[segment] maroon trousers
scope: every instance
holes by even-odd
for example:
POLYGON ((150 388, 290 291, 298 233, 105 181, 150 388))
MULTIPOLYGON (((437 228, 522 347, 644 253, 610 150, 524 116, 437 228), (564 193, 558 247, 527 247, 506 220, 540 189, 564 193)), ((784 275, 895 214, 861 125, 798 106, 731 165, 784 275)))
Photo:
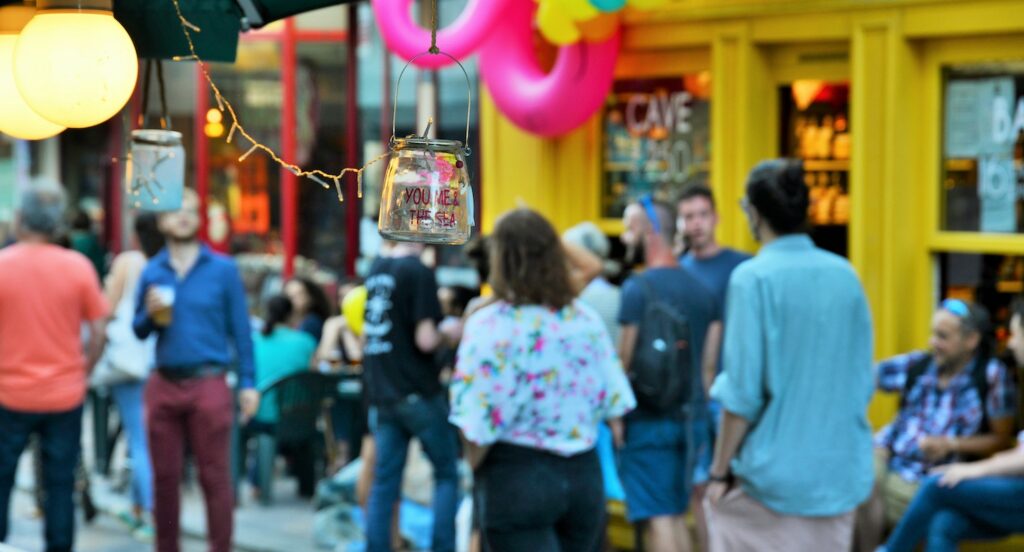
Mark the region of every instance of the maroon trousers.
POLYGON ((210 552, 230 552, 233 527, 233 494, 230 465, 230 438, 233 421, 233 397, 223 377, 208 377, 177 381, 166 379, 155 371, 147 384, 145 395, 147 428, 153 469, 156 548, 157 552, 178 552, 180 527, 180 489, 183 470, 185 439, 187 439, 198 465, 200 481, 205 499, 210 552))

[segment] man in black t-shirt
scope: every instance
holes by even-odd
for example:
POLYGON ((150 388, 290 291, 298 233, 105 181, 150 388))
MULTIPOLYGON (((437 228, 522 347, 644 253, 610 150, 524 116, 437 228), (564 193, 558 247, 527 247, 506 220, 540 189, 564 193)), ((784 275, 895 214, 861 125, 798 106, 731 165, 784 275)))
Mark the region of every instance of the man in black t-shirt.
POLYGON ((448 402, 439 380, 439 370, 433 359, 433 353, 443 341, 436 324, 442 317, 434 274, 419 259, 423 246, 408 244, 395 244, 388 255, 380 258, 374 263, 366 280, 367 296, 364 324, 365 343, 363 364, 367 395, 371 406, 370 420, 377 450, 367 515, 367 548, 369 552, 390 550, 392 505, 399 499, 408 445, 412 437, 419 439, 432 464, 435 481, 434 500, 434 525, 432 550, 440 552, 454 551, 458 480, 456 466, 458 452, 457 435, 447 420, 448 402))

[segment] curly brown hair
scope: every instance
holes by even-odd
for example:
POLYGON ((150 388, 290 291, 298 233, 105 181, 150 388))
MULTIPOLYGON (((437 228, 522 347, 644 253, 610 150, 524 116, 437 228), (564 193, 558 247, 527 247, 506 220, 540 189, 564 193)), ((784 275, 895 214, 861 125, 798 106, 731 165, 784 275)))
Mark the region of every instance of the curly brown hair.
POLYGON ((567 258, 558 235, 550 223, 540 214, 532 210, 521 208, 507 213, 499 219, 489 239, 491 273, 490 282, 497 297, 515 305, 541 305, 556 309, 560 309, 570 304, 574 298, 568 271, 567 258))

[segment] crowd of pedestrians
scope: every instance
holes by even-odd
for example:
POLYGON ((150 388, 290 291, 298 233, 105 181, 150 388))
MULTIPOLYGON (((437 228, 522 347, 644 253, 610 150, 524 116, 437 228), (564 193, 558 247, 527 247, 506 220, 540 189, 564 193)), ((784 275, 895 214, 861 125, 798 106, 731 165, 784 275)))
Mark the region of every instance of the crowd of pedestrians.
MULTIPOLYGON (((187 450, 195 459, 204 498, 211 551, 226 552, 232 547, 234 495, 229 449, 235 427, 246 437, 273 432, 280 415, 272 383, 306 371, 357 373, 362 383, 361 400, 334 400, 324 428, 337 443, 329 470, 360 456, 365 467, 358 486, 368 551, 390 551, 403 544, 396 526, 411 441, 417 440, 433 469, 431 551, 456 550, 456 513, 465 498, 473 502, 473 550, 599 551, 607 549, 606 489, 610 478, 621 481, 627 517, 646 552, 865 551, 955 550, 962 540, 998 538, 1024 529, 1024 448, 1013 451, 1016 387, 1013 371, 999 357, 986 310, 969 300, 945 299, 934 313, 929 347, 875 363, 873 326, 864 288, 847 260, 816 247, 806 230, 809 196, 800 162, 774 159, 757 165, 748 177, 740 207, 761 250, 754 256, 723 247, 716 240, 719 207, 708 187, 690 186, 671 204, 644 195, 626 207, 623 219, 624 262, 612 261, 611 243, 596 225, 583 222, 560 235, 542 215, 525 207, 508 212, 467 252, 480 273, 481 288, 440 287, 420 244, 386 242, 364 279, 340 286, 335 316, 323 287, 308 278, 292 278, 258 305, 249 305, 237 265, 199 242, 199 197, 187 191, 180 211, 136 218, 136 249, 116 256, 102 285, 96 262, 59 244, 66 208, 59 187, 32 187, 18 210, 18 242, 0 251, 0 542, 5 536, 16 465, 32 434, 39 435, 47 551, 73 550, 75 484, 87 381, 109 388, 125 428, 132 475, 132 510, 123 515, 140 540, 153 540, 159 552, 179 550, 181 488, 187 450), (866 409, 877 390, 901 396, 894 421, 872 436, 866 409), (460 463, 472 473, 472 492, 463 497, 460 463), (598 455, 600 435, 611 435, 613 454, 598 455)), ((304 497, 314 494, 317 446, 283 449, 304 497)), ((1024 301, 1014 306, 1008 348, 1017 363, 1024 361, 1024 301)), ((78 234, 75 241, 92 252, 95 244, 78 234)))

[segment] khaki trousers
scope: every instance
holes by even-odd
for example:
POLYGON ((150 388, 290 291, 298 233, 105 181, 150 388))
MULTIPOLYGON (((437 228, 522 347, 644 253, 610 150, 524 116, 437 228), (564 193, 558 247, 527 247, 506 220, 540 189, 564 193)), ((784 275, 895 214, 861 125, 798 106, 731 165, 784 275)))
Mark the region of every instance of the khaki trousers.
POLYGON ((804 517, 783 515, 773 511, 747 495, 739 488, 733 488, 714 506, 704 503, 708 518, 710 552, 844 552, 850 551, 853 531, 854 511, 831 517, 804 517))

